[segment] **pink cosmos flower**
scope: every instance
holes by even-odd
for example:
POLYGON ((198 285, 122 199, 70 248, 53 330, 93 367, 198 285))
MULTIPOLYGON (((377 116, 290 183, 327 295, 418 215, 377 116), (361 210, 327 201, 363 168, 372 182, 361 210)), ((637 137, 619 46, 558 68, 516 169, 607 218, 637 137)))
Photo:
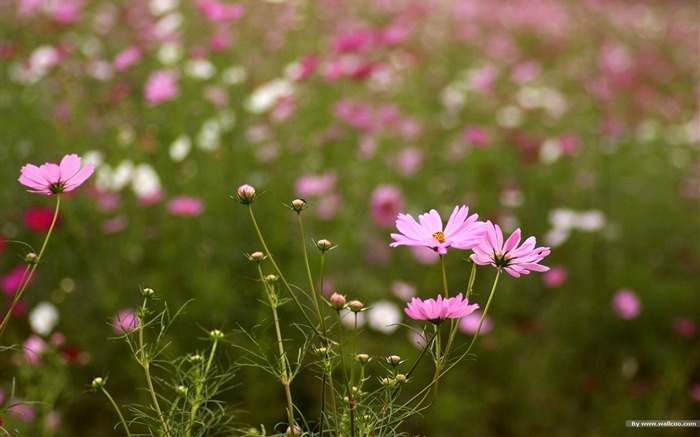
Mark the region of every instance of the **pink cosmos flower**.
POLYGON ((41 356, 47 349, 47 345, 45 341, 40 337, 36 335, 32 335, 27 338, 23 344, 23 352, 26 358, 30 364, 36 367, 40 365, 41 361, 41 356))
POLYGON ((161 70, 152 73, 149 77, 145 86, 145 97, 149 105, 156 105, 176 98, 178 94, 177 73, 171 70, 161 70))
POLYGON ((559 287, 565 283, 568 276, 568 270, 563 266, 553 266, 549 271, 544 274, 543 278, 543 282, 546 287, 551 288, 555 288, 559 287))
POLYGON ((20 176, 18 182, 32 189, 27 191, 33 193, 49 195, 72 191, 82 184, 94 171, 94 165, 88 164, 81 169, 81 158, 75 154, 71 154, 63 157, 59 165, 51 163, 46 163, 38 167, 32 164, 28 164, 22 167, 20 176))
POLYGON ((372 192, 370 203, 370 209, 373 221, 380 226, 391 226, 394 222, 396 217, 404 207, 403 198, 400 190, 397 186, 391 185, 380 185, 372 192))
POLYGON ((168 203, 168 208, 169 212, 175 215, 189 217, 198 216, 203 212, 204 208, 202 201, 196 198, 187 196, 182 196, 171 199, 168 203))
POLYGON ((133 309, 122 309, 119 313, 115 315, 112 323, 113 329, 116 334, 121 335, 133 332, 139 325, 139 320, 136 313, 133 309))
POLYGON ((484 227, 485 231, 481 240, 473 249, 474 253, 471 258, 477 265, 491 265, 500 270, 504 270, 512 276, 518 277, 522 274, 527 274, 531 271, 544 272, 550 269, 538 263, 551 252, 549 247, 535 247, 536 243, 535 237, 530 237, 518 248, 521 238, 521 231, 518 227, 504 243, 502 231, 499 226, 487 221, 484 227))
POLYGON ((629 289, 619 289, 613 297, 612 304, 614 310, 620 318, 628 320, 637 317, 641 311, 641 303, 635 292, 629 289))
POLYGON ((436 300, 431 298, 424 301, 418 298, 412 298, 411 302, 407 303, 407 307, 404 310, 408 316, 415 320, 427 320, 437 324, 448 318, 452 319, 465 317, 480 307, 478 304, 469 304, 468 300, 464 299, 461 293, 456 296, 451 298, 444 298, 439 294, 436 300))
POLYGON ((441 217, 434 209, 427 213, 420 215, 418 223, 410 214, 399 214, 396 223, 397 229, 402 233, 398 234, 392 233, 391 236, 395 241, 389 245, 395 247, 402 245, 417 247, 430 247, 441 255, 446 254, 448 248, 452 247, 463 250, 470 249, 478 244, 482 236, 484 223, 477 221, 478 214, 468 215, 468 206, 456 206, 444 228, 441 217))

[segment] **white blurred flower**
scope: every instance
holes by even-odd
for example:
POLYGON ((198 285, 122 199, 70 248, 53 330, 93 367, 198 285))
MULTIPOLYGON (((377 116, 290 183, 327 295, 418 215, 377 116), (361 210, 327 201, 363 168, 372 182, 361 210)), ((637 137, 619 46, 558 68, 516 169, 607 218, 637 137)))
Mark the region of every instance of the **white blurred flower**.
POLYGON ((148 4, 149 10, 153 16, 160 16, 171 11, 179 6, 180 0, 150 0, 148 4))
POLYGON ((32 331, 38 334, 46 336, 46 335, 50 334, 54 327, 58 324, 59 318, 59 313, 57 308, 49 302, 43 301, 38 304, 29 314, 29 321, 32 331))
POLYGON ((222 85, 233 85, 241 83, 246 79, 247 75, 245 70, 243 66, 234 66, 222 71, 220 78, 222 85))
POLYGON ((559 208, 552 210, 549 214, 548 219, 551 225, 556 229, 562 229, 567 230, 572 228, 576 226, 578 215, 575 211, 565 208, 559 208))
POLYGON ((510 105, 512 106, 507 106, 499 110, 496 115, 497 121, 500 126, 508 128, 513 128, 518 126, 522 124, 523 120, 523 115, 521 110, 518 107, 510 105))
POLYGON ((214 65, 209 61, 205 59, 193 59, 188 61, 185 65, 185 73, 186 75, 195 79, 205 80, 211 78, 216 73, 216 69, 214 65))
POLYGON ((147 164, 140 164, 133 170, 132 185, 131 183, 132 189, 137 196, 141 198, 146 198, 152 196, 161 191, 161 184, 160 179, 157 173, 153 168, 153 167, 147 164))
POLYGON ((290 81, 280 79, 276 79, 261 85, 253 91, 244 104, 247 110, 252 113, 259 114, 267 112, 275 106, 279 99, 293 95, 294 90, 290 81))
POLYGON ((349 310, 341 310, 341 321, 344 326, 349 329, 354 329, 355 325, 355 314, 357 314, 357 328, 364 326, 366 322, 366 312, 361 312, 355 313, 349 310))
POLYGON ((539 150, 539 157, 541 162, 545 164, 551 164, 558 160, 562 155, 561 146, 559 140, 555 139, 547 139, 542 145, 539 150))
POLYGON ((189 136, 183 134, 178 137, 171 145, 169 149, 169 155, 172 160, 176 162, 180 162, 186 158, 190 151, 192 147, 192 142, 189 136))
POLYGON ((202 150, 211 151, 217 150, 220 146, 220 139, 221 127, 217 119, 207 119, 202 125, 197 135, 197 144, 202 150))
POLYGON ((180 61, 183 55, 183 49, 181 44, 173 42, 164 42, 160 47, 157 53, 157 57, 160 62, 164 65, 169 66, 175 64, 180 61))
POLYGON ((558 247, 562 245, 570 237, 570 233, 569 229, 556 228, 547 232, 544 237, 545 244, 550 247, 558 247))
POLYGON ((388 301, 378 301, 371 305, 368 313, 368 323, 371 328, 386 334, 390 334, 398 329, 398 324, 401 320, 401 312, 396 305, 388 301))
POLYGON ((577 220, 577 228, 583 231, 589 232, 593 232, 601 230, 605 227, 606 222, 604 214, 598 210, 591 210, 589 211, 585 211, 579 214, 577 220))
POLYGON ((183 15, 179 12, 173 12, 164 16, 156 23, 154 31, 155 35, 160 38, 164 38, 169 36, 175 33, 179 29, 182 24, 184 20, 183 15))

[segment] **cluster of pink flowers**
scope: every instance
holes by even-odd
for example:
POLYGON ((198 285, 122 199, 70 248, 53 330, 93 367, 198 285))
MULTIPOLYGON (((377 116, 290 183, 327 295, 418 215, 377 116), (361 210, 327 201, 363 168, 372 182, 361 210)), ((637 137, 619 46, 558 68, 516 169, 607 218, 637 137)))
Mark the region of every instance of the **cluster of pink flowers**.
MULTIPOLYGON (((484 222, 478 221, 478 214, 469 215, 468 206, 455 207, 445 226, 438 212, 434 209, 419 216, 417 222, 410 214, 398 214, 396 225, 399 233, 392 233, 393 242, 390 247, 405 246, 431 248, 441 256, 445 255, 450 248, 474 251, 471 260, 477 265, 491 265, 500 271, 504 271, 514 277, 518 277, 531 271, 546 272, 549 268, 539 263, 550 253, 550 247, 536 247, 536 237, 529 237, 521 244, 521 231, 518 227, 505 242, 501 228, 488 221, 484 222)), ((453 298, 438 296, 437 300, 429 299, 425 301, 413 297, 405 311, 413 319, 437 322, 449 318, 462 318, 477 309, 479 305, 470 305, 460 294, 453 298)))

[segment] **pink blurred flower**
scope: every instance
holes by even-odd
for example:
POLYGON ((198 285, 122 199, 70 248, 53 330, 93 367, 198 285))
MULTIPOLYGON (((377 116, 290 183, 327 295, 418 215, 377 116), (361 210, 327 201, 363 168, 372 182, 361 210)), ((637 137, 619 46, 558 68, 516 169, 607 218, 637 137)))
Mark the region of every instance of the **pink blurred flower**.
POLYGON ((132 46, 125 49, 118 54, 116 56, 113 61, 113 66, 116 71, 121 71, 125 70, 134 64, 140 61, 142 57, 142 52, 138 47, 132 46))
POLYGON ((237 3, 233 4, 228 4, 220 2, 216 0, 197 0, 195 4, 196 8, 210 21, 214 22, 229 21, 233 21, 242 17, 244 10, 243 5, 237 3))
POLYGON ((149 105, 156 105, 176 98, 178 94, 177 73, 172 70, 160 70, 150 74, 145 87, 145 98, 149 105))
POLYGON ((290 72, 291 78, 296 81, 302 81, 309 77, 316 69, 318 65, 319 61, 317 56, 313 54, 305 56, 298 61, 292 68, 290 72))
POLYGON ((139 320, 134 309, 123 309, 114 316, 112 325, 113 329, 116 334, 121 335, 133 332, 139 325, 139 320))
POLYGON ((21 16, 31 16, 42 10, 44 0, 20 0, 18 4, 18 14, 21 16))
POLYGON ((539 63, 535 61, 530 61, 515 65, 511 74, 511 79, 518 84, 522 84, 529 81, 540 75, 541 67, 539 63))
POLYGON ((481 127, 471 125, 473 126, 467 126, 462 133, 463 139, 469 144, 475 147, 482 148, 489 144, 489 137, 485 129, 481 127))
POLYGON ((444 298, 439 294, 436 300, 431 298, 424 301, 414 297, 404 310, 409 317, 415 320, 428 320, 434 323, 439 323, 446 319, 462 318, 479 308, 478 304, 469 304, 468 300, 464 299, 461 293, 456 296, 451 298, 444 298))
POLYGON ((395 157, 395 162, 392 163, 400 174, 404 176, 410 176, 416 173, 421 167, 423 160, 423 153, 420 149, 413 147, 408 147, 401 150, 395 157))
POLYGON ((694 321, 688 318, 679 318, 675 320, 673 325, 676 332, 679 335, 686 338, 691 338, 695 335, 696 331, 696 325, 694 321))
POLYGON ((46 163, 38 167, 31 164, 27 164, 22 167, 20 176, 18 182, 32 189, 27 191, 33 193, 49 195, 72 191, 82 184, 94 171, 94 166, 91 164, 87 164, 81 169, 81 158, 75 154, 63 156, 60 164, 46 163))
POLYGON ((395 241, 389 245, 395 247, 402 245, 417 247, 430 247, 441 255, 446 254, 448 248, 452 247, 463 250, 470 249, 479 244, 483 231, 483 222, 476 221, 479 215, 475 214, 468 216, 468 206, 456 206, 453 211, 444 229, 441 217, 436 210, 420 215, 418 223, 410 214, 399 214, 395 224, 400 233, 392 233, 391 236, 395 241))
POLYGON ((389 227, 394 224, 396 217, 404 208, 403 198, 400 190, 397 186, 391 185, 380 185, 372 193, 370 201, 370 209, 372 218, 375 223, 380 226, 385 226, 389 227))
POLYGON ((637 317, 641 311, 641 303, 637 295, 631 289, 621 289, 617 291, 613 297, 612 304, 613 308, 619 317, 628 320, 637 317))
POLYGON ((204 209, 203 202, 197 198, 186 196, 181 196, 171 199, 168 203, 168 209, 170 213, 180 216, 191 217, 200 215, 204 209))
POLYGON ((518 277, 522 274, 527 274, 531 271, 546 272, 549 268, 538 263, 551 252, 549 247, 535 247, 536 243, 535 237, 530 237, 519 247, 522 232, 518 227, 504 243, 502 231, 499 226, 487 221, 484 227, 485 231, 481 240, 473 249, 474 253, 471 258, 477 265, 491 265, 499 270, 504 270, 512 276, 518 277))
MULTIPOLYGON (((39 207, 29 207, 24 213, 24 222, 28 229, 34 232, 46 232, 50 227, 53 220, 54 210, 53 208, 39 207)), ((60 220, 60 219, 60 215, 57 219, 57 226, 60 220)))
POLYGON ((19 417, 23 422, 30 423, 34 421, 36 417, 36 409, 31 405, 20 400, 15 399, 14 403, 8 407, 7 412, 10 415, 19 417))
POLYGON ((336 176, 334 172, 327 172, 321 175, 305 175, 298 178, 295 184, 295 191, 297 195, 302 197, 323 195, 330 192, 334 189, 336 181, 336 176))
MULTIPOLYGON (((0 288, 4 294, 10 296, 14 296, 18 289, 24 276, 27 267, 23 265, 19 265, 8 273, 2 276, 0 280, 0 288)), ((29 283, 33 282, 33 276, 32 278, 29 283)))
POLYGON ((376 33, 370 29, 358 29, 341 34, 336 36, 332 43, 332 50, 336 53, 348 53, 352 52, 354 53, 363 51, 373 45, 376 39, 376 33))
POLYGON ((430 265, 438 263, 440 260, 440 256, 437 252, 426 247, 410 247, 411 253, 417 262, 426 265, 430 265))
POLYGON ((231 41, 229 37, 226 33, 218 33, 214 35, 209 39, 209 48, 213 51, 224 51, 228 49, 231 45, 231 41))
POLYGON ((550 270, 544 273, 543 278, 544 285, 549 288, 555 288, 559 287, 565 283, 568 275, 567 269, 563 266, 553 266, 550 270))
POLYGON ((45 341, 40 337, 36 335, 32 335, 27 338, 23 344, 23 352, 25 357, 29 362, 32 365, 36 367, 41 363, 41 355, 47 350, 47 345, 45 341))
MULTIPOLYGON (((482 315, 481 311, 476 311, 470 314, 469 314, 462 319, 459 326, 460 331, 466 334, 473 335, 477 332, 482 315)), ((493 325, 490 317, 486 316, 483 321, 480 331, 480 334, 484 334, 488 332, 492 329, 493 325)))
POLYGON ((3 253, 7 245, 7 238, 5 234, 0 233, 0 255, 3 253))
POLYGON ((112 234, 117 233, 123 230, 127 227, 128 223, 128 218, 124 215, 120 215, 115 217, 108 219, 102 222, 101 228, 104 233, 108 234, 112 234))
POLYGON ((51 13, 52 19, 57 22, 67 24, 76 22, 80 19, 80 15, 83 4, 83 0, 59 0, 53 2, 51 13))
POLYGON ((688 391, 689 396, 692 398, 697 402, 700 403, 700 384, 693 384, 688 391))

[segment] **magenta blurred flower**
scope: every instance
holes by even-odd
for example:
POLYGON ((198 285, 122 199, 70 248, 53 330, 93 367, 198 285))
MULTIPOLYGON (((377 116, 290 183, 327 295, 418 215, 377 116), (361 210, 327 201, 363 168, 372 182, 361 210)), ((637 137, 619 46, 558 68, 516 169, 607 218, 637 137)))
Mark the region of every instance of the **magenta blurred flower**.
POLYGON ((612 304, 613 308, 619 317, 628 320, 637 317, 641 311, 641 303, 637 295, 631 289, 619 289, 613 297, 612 304))
POLYGON ((25 357, 29 362, 31 364, 36 367, 41 363, 41 355, 47 350, 47 345, 45 341, 40 337, 36 335, 32 335, 27 338, 23 344, 23 352, 25 357))
MULTIPOLYGON (((469 314, 462 319, 459 326, 460 331, 466 334, 472 335, 476 334, 479 327, 479 323, 481 322, 482 313, 480 311, 476 311, 470 314, 469 314)), ((491 318, 487 315, 484 319, 481 327, 480 334, 484 334, 488 332, 492 329, 493 325, 491 318)))
POLYGON ((391 185, 380 185, 372 193, 370 201, 370 209, 372 218, 375 223, 380 226, 389 226, 393 225, 397 216, 404 208, 403 198, 400 190, 397 186, 391 185))
POLYGON ((121 71, 125 70, 134 64, 140 61, 142 57, 142 53, 140 49, 134 46, 130 46, 119 53, 115 57, 113 61, 113 66, 116 71, 121 71))
POLYGON ((433 323, 439 323, 448 318, 452 319, 465 317, 479 308, 478 304, 469 304, 468 300, 464 299, 461 293, 456 296, 451 298, 444 298, 439 294, 436 300, 431 298, 424 301, 418 298, 412 298, 411 302, 407 303, 407 308, 403 309, 409 317, 415 320, 427 320, 433 323))
POLYGON ((63 156, 60 164, 46 163, 38 167, 32 164, 28 164, 22 167, 20 177, 17 181, 32 189, 27 191, 33 193, 49 195, 72 191, 82 184, 94 171, 94 166, 91 164, 87 164, 81 169, 81 158, 75 154, 63 156))
POLYGON ((463 139, 469 144, 475 147, 481 148, 487 146, 489 142, 489 138, 488 134, 485 129, 479 126, 475 126, 471 125, 473 126, 468 126, 463 130, 462 135, 463 139))
POLYGON ((203 202, 197 198, 186 196, 180 196, 172 199, 168 202, 168 209, 171 214, 187 217, 199 216, 204 210, 203 202))
POLYGON ((544 285, 549 288, 555 288, 559 287, 565 283, 568 275, 567 269, 563 266, 553 266, 550 270, 544 273, 543 278, 544 285))
POLYGON ((177 83, 177 73, 172 70, 160 70, 155 72, 151 73, 146 83, 144 93, 146 101, 151 105, 156 105, 173 99, 177 97, 179 89, 177 83))
POLYGON ((220 2, 216 0, 197 0, 195 4, 196 8, 210 21, 214 22, 229 21, 237 20, 242 17, 244 10, 243 6, 237 3, 233 4, 228 4, 220 2))
POLYGON ((136 313, 133 309, 123 309, 114 316, 112 325, 113 329, 116 334, 120 335, 133 332, 139 325, 139 320, 136 313))
POLYGON ((477 265, 492 265, 499 270, 504 270, 512 276, 518 277, 522 274, 527 274, 531 271, 546 272, 549 268, 538 263, 551 252, 549 247, 535 247, 536 243, 535 237, 530 237, 518 248, 521 238, 521 232, 518 227, 504 243, 502 231, 499 226, 487 221, 484 227, 485 231, 481 240, 473 249, 474 253, 471 258, 477 265))
POLYGON ((679 318, 675 320, 673 325, 676 332, 679 335, 686 338, 691 338, 695 335, 696 331, 696 325, 694 321, 688 318, 679 318))
POLYGON ((321 175, 305 175, 298 178, 295 183, 295 192, 297 196, 303 197, 318 196, 330 193, 334 190, 337 177, 334 172, 327 172, 321 175))
MULTIPOLYGON (((24 213, 24 222, 28 229, 34 232, 46 232, 50 227, 53 220, 54 212, 53 208, 37 207, 29 207, 24 213)), ((60 215, 57 219, 56 226, 60 221, 60 215)))
POLYGON ((448 248, 452 247, 463 250, 470 249, 478 244, 482 236, 484 223, 477 221, 478 214, 469 215, 467 206, 456 206, 453 211, 444 229, 441 217, 434 209, 427 213, 420 215, 418 223, 410 214, 399 214, 396 223, 397 228, 401 234, 392 233, 391 236, 395 241, 389 245, 394 248, 401 245, 417 247, 427 247, 431 248, 441 255, 446 254, 448 248))
POLYGON ((18 399, 14 399, 14 402, 8 407, 7 411, 8 415, 15 416, 21 420, 26 423, 30 423, 34 421, 36 417, 36 411, 35 407, 31 404, 18 399))
MULTIPOLYGON (((12 296, 15 294, 21 284, 21 282, 26 270, 26 266, 22 265, 18 265, 18 266, 8 273, 2 276, 0 280, 0 288, 5 295, 12 296)), ((33 282, 33 276, 31 280, 30 278, 30 283, 33 282)))

